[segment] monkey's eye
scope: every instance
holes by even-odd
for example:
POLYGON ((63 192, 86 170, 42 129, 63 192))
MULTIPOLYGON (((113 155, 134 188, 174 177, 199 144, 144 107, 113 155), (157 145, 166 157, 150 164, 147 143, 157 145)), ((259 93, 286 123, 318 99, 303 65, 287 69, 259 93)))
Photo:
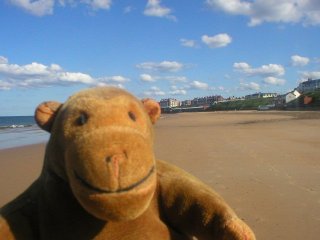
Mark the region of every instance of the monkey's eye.
POLYGON ((136 121, 136 116, 133 112, 129 111, 128 114, 128 115, 132 121, 136 121))
POLYGON ((82 126, 87 123, 88 119, 88 115, 85 113, 81 113, 79 117, 77 118, 76 123, 77 125, 82 126))

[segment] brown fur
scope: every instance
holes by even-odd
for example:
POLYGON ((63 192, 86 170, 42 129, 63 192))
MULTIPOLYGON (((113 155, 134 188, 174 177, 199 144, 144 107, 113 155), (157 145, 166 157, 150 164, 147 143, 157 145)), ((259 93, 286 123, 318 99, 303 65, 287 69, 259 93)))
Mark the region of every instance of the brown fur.
POLYGON ((165 240, 170 239, 191 239, 195 235, 198 239, 245 240, 255 240, 254 234, 246 224, 238 218, 232 210, 218 194, 195 178, 182 170, 165 162, 155 160, 153 150, 153 125, 160 116, 159 104, 150 99, 139 101, 129 93, 115 88, 96 88, 83 91, 70 97, 66 103, 48 102, 39 105, 34 115, 39 126, 52 134, 46 148, 43 170, 40 177, 21 195, 1 209, 0 226, 0 239, 126 239, 130 240, 143 239, 165 240))

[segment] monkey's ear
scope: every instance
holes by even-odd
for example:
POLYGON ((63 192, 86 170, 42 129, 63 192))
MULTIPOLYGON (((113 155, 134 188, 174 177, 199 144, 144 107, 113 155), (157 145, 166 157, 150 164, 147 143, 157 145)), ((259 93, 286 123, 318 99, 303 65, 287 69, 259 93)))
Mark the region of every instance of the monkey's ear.
POLYGON ((152 99, 146 98, 148 99, 143 99, 141 100, 151 120, 152 124, 155 124, 156 120, 157 121, 161 114, 161 109, 159 103, 152 99))
POLYGON ((42 102, 36 109, 35 112, 35 120, 39 127, 46 131, 51 132, 51 129, 55 118, 58 111, 62 105, 61 103, 53 101, 42 102))

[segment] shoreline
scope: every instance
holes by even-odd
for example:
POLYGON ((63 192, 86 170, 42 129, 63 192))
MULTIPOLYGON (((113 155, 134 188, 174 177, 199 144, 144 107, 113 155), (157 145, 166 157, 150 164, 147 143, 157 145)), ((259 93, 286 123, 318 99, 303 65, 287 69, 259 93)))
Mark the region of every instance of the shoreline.
POLYGON ((33 125, 28 127, 14 128, 9 128, 1 129, 0 132, 0 150, 5 149, 17 147, 24 146, 41 143, 47 141, 49 137, 49 134, 38 127, 33 125))
MULTIPOLYGON (((288 240, 304 238, 309 239, 316 239, 320 234, 320 185, 320 163, 318 159, 320 152, 320 112, 307 113, 303 112, 231 112, 184 113, 164 115, 155 125, 155 152, 156 158, 168 161, 180 167, 194 175, 210 186, 223 197, 242 219, 246 221, 253 228, 259 240, 276 239, 288 240)), ((15 197, 29 186, 40 174, 43 162, 45 147, 45 143, 4 149, 0 149, 0 206, 15 197)))

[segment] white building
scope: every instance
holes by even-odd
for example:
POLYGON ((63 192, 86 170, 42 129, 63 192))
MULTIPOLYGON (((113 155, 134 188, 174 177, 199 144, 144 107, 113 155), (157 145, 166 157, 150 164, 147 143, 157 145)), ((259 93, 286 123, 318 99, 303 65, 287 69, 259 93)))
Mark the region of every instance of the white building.
POLYGON ((276 93, 264 93, 258 92, 260 93, 250 94, 252 95, 247 95, 246 94, 245 99, 251 99, 266 98, 270 98, 277 97, 278 94, 276 93))
POLYGON ((172 107, 176 107, 180 106, 180 101, 176 100, 178 99, 169 98, 167 99, 161 99, 160 104, 161 107, 163 108, 172 107))
POLYGON ((288 103, 298 98, 301 94, 296 90, 295 90, 291 92, 290 92, 285 95, 285 102, 288 103))

